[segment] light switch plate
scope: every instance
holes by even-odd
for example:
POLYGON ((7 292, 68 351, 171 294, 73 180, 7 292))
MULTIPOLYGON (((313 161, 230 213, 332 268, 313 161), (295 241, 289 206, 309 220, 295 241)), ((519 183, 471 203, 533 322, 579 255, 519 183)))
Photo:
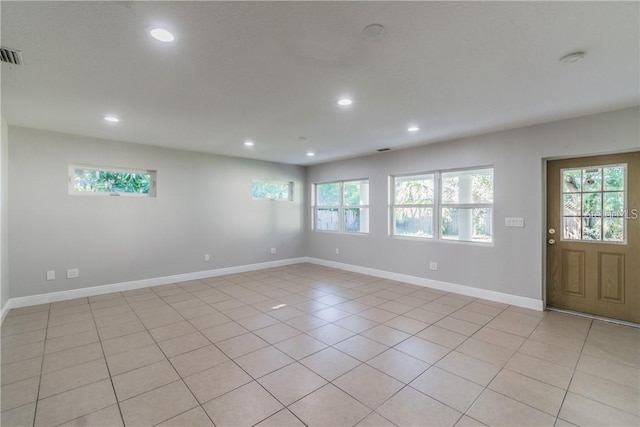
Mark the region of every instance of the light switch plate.
POLYGON ((505 218, 505 227, 517 227, 522 228, 525 226, 524 223, 524 218, 518 217, 507 217, 509 218, 505 218))

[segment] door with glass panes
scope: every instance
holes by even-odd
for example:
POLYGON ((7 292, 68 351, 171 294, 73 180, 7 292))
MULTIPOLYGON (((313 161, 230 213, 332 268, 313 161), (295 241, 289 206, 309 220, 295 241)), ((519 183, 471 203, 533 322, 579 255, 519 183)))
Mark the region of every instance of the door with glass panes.
POLYGON ((549 161, 547 167, 547 270, 546 301, 548 306, 633 322, 640 324, 640 152, 549 161))

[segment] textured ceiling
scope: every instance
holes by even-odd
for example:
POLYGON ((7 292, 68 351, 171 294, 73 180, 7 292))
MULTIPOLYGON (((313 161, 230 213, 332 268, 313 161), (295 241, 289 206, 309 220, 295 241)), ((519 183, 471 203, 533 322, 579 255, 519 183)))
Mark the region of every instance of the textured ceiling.
POLYGON ((632 106, 640 103, 640 32, 638 2, 141 2, 1 2, 2 46, 22 50, 24 67, 2 65, 2 115, 9 124, 131 142, 297 164, 310 164, 368 154, 385 147, 394 149, 632 106), (167 45, 150 38, 148 30, 159 25, 175 33, 176 41, 167 45), (382 40, 368 38, 361 30, 371 23, 383 23, 387 32, 382 40), (558 58, 577 49, 587 52, 583 62, 564 64, 558 58), (355 100, 350 108, 339 108, 335 101, 346 94, 355 100), (112 125, 101 120, 105 114, 118 114, 122 122, 112 125), (406 132, 410 123, 422 127, 417 133, 406 132), (244 139, 253 139, 255 147, 243 147, 244 139), (305 156, 310 149, 317 154, 312 158, 305 156))

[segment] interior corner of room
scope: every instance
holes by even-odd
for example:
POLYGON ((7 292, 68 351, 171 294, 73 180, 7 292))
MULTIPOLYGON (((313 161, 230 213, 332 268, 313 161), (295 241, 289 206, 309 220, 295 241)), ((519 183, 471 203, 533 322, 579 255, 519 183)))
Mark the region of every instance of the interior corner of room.
POLYGON ((599 152, 607 140, 606 151, 632 150, 638 140, 637 107, 393 152, 386 154, 309 166, 297 166, 139 145, 4 125, 2 142, 3 228, 3 309, 59 300, 300 262, 311 262, 537 309, 543 308, 543 243, 541 231, 546 224, 540 207, 544 200, 542 160, 550 157, 599 152), (492 163, 495 169, 496 216, 520 215, 526 219, 526 227, 513 229, 496 224, 493 245, 488 247, 442 242, 422 242, 388 238, 386 206, 371 211, 369 234, 361 236, 314 232, 311 227, 308 191, 312 183, 355 173, 369 177, 372 201, 386 199, 388 176, 398 170, 430 170, 446 165, 466 166, 492 163), (155 169, 158 175, 158 196, 152 199, 75 197, 67 192, 68 163, 79 160, 86 163, 134 164, 155 169), (275 173, 283 181, 295 183, 296 193, 293 203, 257 203, 248 195, 251 178, 275 173), (66 268, 79 268, 79 278, 66 278, 66 268), (438 260, 438 271, 429 271, 427 259, 438 260), (45 271, 56 270, 56 280, 46 281, 45 271), (210 261, 203 262, 201 252, 210 254, 210 261))

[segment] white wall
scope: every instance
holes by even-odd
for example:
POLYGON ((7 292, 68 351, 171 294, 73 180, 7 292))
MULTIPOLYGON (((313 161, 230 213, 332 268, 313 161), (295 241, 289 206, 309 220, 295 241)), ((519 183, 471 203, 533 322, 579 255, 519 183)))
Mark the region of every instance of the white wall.
POLYGON ((300 257, 305 251, 303 227, 304 215, 303 195, 305 168, 301 167, 109 141, 9 126, 9 218, 9 273, 11 298, 209 270, 300 257), (73 163, 157 170, 157 198, 68 195, 68 166, 73 163), (294 202, 251 200, 251 179, 263 179, 294 182, 294 202), (66 279, 67 268, 80 268, 80 278, 66 279), (56 281, 45 281, 47 270, 56 270, 56 281), (211 262, 203 262, 205 252, 211 255, 211 262), (270 254, 270 247, 277 247, 277 255, 270 254))
POLYGON ((0 309, 4 308, 6 303, 9 298, 8 255, 8 126, 2 117, 1 122, 0 151, 0 250, 0 309))
MULTIPOLYGON (((543 294, 543 247, 545 220, 544 214, 543 167, 545 158, 606 153, 640 148, 639 108, 631 108, 618 111, 523 128, 409 149, 309 167, 307 171, 308 189, 315 182, 368 177, 370 181, 370 235, 351 235, 308 231, 307 255, 316 258, 467 286, 540 300, 543 294), (419 241, 388 237, 388 177, 393 174, 472 167, 494 165, 494 244, 490 246, 429 240, 419 241), (504 217, 525 217, 525 228, 504 228, 504 217), (429 261, 438 261, 438 271, 429 271, 429 261), (335 254, 335 248, 340 248, 340 255, 335 254)), ((308 208, 306 222, 310 222, 311 212, 308 208)))
POLYGON ((484 289, 539 300, 542 296, 544 222, 543 159, 640 149, 639 108, 613 112, 314 166, 308 168, 101 140, 9 126, 9 173, 7 181, 6 124, 2 136, 2 194, 3 258, 10 250, 8 263, 2 262, 2 304, 7 300, 7 272, 10 283, 9 294, 12 298, 305 256, 484 289), (388 237, 388 175, 393 174, 478 166, 495 165, 495 245, 488 247, 464 243, 399 239, 388 237), (370 234, 362 236, 310 231, 309 189, 312 182, 370 177, 370 234), (72 196, 68 194, 68 165, 72 163, 154 169, 158 171, 158 198, 72 196), (295 202, 252 201, 250 191, 252 178, 295 182, 295 202), (505 217, 525 217, 525 229, 503 227, 505 217), (70 280, 65 277, 66 268, 80 268, 80 278, 70 280), (56 281, 45 281, 46 270, 56 270, 56 281), (428 270, 428 260, 438 261, 439 271, 428 270), (9 228, 5 227, 7 183, 9 228), (205 264, 202 254, 210 252, 212 261, 205 264), (270 247, 278 247, 277 255, 269 254, 270 247))

